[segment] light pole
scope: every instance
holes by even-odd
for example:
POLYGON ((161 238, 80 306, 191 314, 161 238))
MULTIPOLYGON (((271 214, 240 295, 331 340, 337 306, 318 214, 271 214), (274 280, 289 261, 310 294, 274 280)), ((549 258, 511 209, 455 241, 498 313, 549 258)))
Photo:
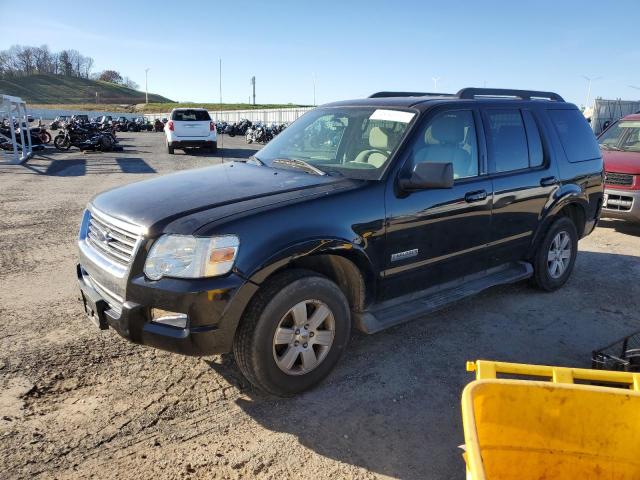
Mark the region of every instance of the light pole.
POLYGON ((437 91, 437 84, 440 79, 440 77, 432 77, 432 79, 434 83, 434 89, 436 93, 437 91))
POLYGON ((219 102, 221 106, 222 104, 222 61, 220 57, 219 62, 219 102))
POLYGON ((588 87, 586 101, 585 105, 585 109, 589 108, 589 106, 591 91, 592 82, 595 81, 602 79, 604 77, 590 77, 583 75, 583 78, 588 81, 588 87))
POLYGON ((313 87, 313 105, 315 108, 316 104, 316 78, 315 73, 312 73, 313 87))
POLYGON ((150 69, 151 68, 146 68, 145 71, 145 103, 148 104, 148 72, 150 69))

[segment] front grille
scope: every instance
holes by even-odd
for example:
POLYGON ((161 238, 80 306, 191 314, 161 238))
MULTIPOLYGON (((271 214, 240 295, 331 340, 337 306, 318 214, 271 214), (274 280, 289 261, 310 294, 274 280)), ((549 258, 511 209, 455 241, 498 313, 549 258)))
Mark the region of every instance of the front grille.
POLYGON ((610 172, 605 172, 605 183, 609 185, 629 186, 633 185, 633 175, 627 174, 618 173, 610 172))
POLYGON ((125 229, 121 224, 117 226, 102 217, 98 217, 92 213, 89 221, 87 233, 87 242, 97 251, 110 260, 123 266, 128 266, 131 262, 138 242, 140 238, 138 234, 125 229))
POLYGON ((608 194, 603 208, 610 210, 623 211, 628 211, 632 209, 633 203, 633 199, 632 197, 613 194, 608 194))

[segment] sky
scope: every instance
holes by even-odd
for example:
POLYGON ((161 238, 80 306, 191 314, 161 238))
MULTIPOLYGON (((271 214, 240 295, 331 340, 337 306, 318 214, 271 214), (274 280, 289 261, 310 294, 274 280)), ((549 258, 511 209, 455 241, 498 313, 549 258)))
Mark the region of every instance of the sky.
POLYGON ((588 83, 582 76, 602 77, 592 82, 591 97, 640 99, 640 83, 640 32, 638 26, 639 0, 621 0, 614 2, 564 0, 527 2, 490 0, 478 1, 313 1, 272 0, 268 2, 242 1, 111 1, 97 4, 84 0, 28 1, 29 8, 22 8, 13 0, 0 0, 0 51, 14 44, 47 45, 54 51, 72 47, 95 59, 94 70, 114 69, 135 80, 144 90, 145 68, 149 68, 148 90, 178 101, 219 102, 219 63, 222 59, 222 102, 247 102, 251 93, 250 78, 256 76, 256 102, 312 104, 315 78, 316 103, 363 97, 380 90, 434 91, 434 78, 438 78, 437 92, 454 92, 466 86, 546 90, 555 91, 580 106, 586 102, 588 83))

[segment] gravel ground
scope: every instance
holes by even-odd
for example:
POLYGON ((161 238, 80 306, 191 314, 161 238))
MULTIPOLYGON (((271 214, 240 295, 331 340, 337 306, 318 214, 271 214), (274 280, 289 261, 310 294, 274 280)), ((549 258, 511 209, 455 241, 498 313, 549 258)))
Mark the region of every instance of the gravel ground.
MULTIPOLYGON (((462 387, 473 378, 464 371, 465 361, 476 358, 589 367, 591 350, 640 328, 640 227, 605 220, 591 236, 581 241, 575 273, 565 288, 553 294, 541 293, 521 284, 493 289, 432 316, 369 337, 355 333, 349 350, 328 380, 313 391, 288 400, 276 399, 254 391, 242 377, 230 356, 188 358, 129 344, 112 331, 100 332, 83 317, 75 277, 77 227, 85 204, 95 194, 107 188, 178 170, 218 163, 221 155, 166 155, 161 133, 120 134, 125 152, 106 154, 57 153, 49 151, 21 166, 0 166, 0 478, 259 478, 343 478, 464 479, 464 464, 458 447, 463 441, 459 403, 462 387)), ((225 139, 224 158, 245 158, 254 152, 237 139, 225 139)))

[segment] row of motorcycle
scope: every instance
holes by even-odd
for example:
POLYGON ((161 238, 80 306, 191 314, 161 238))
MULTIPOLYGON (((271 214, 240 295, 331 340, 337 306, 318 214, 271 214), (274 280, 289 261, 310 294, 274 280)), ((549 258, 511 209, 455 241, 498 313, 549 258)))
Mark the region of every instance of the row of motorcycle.
POLYGON ((286 123, 267 125, 263 123, 252 123, 249 119, 245 119, 238 122, 229 124, 225 122, 218 122, 216 125, 217 132, 228 135, 231 137, 240 136, 244 136, 248 144, 257 143, 266 144, 272 139, 285 129, 289 125, 286 123))

